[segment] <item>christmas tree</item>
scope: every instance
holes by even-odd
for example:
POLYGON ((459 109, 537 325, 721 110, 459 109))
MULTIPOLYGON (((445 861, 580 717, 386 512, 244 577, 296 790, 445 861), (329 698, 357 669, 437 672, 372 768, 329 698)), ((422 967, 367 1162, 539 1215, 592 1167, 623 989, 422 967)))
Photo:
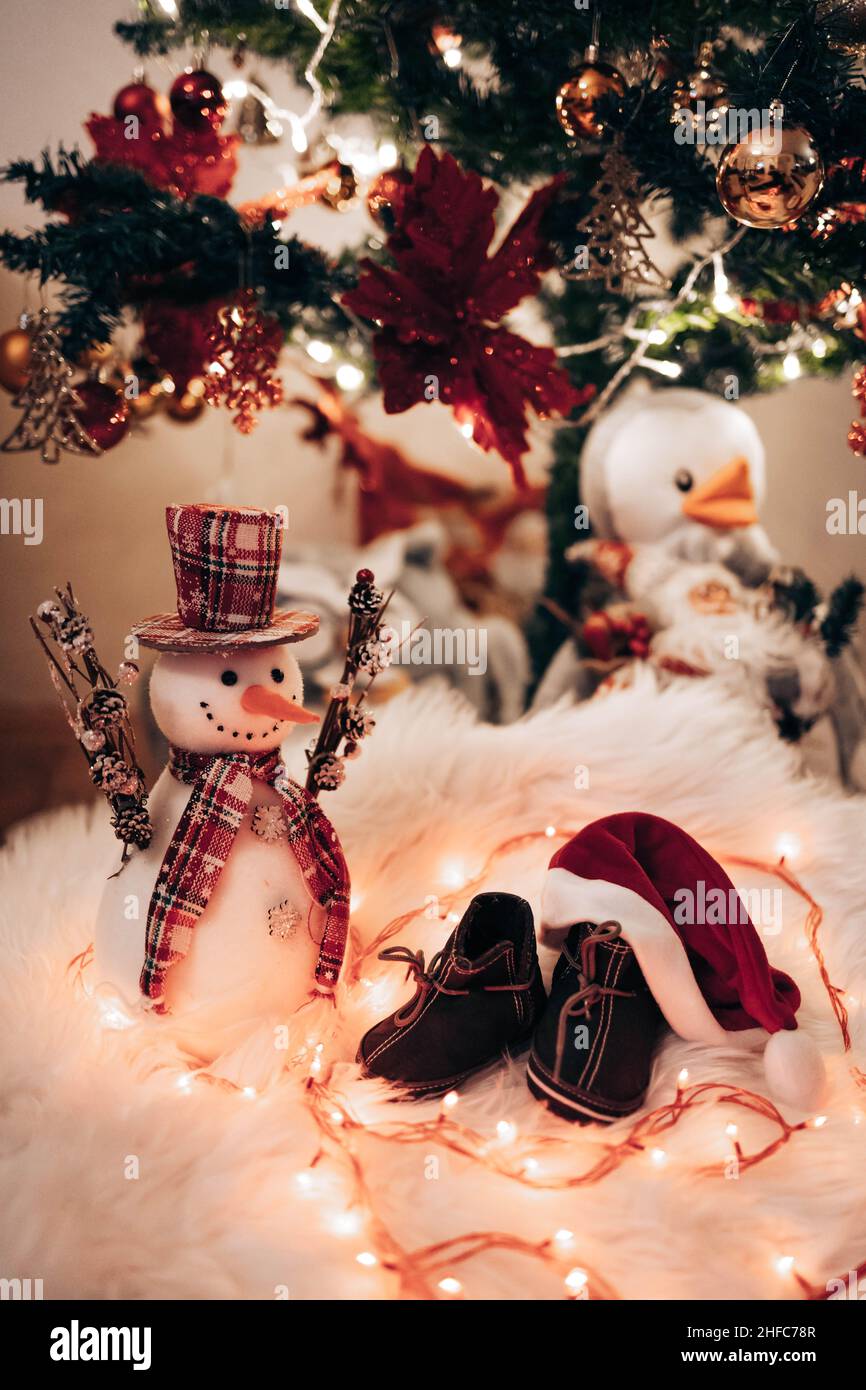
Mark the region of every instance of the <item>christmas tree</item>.
MULTIPOLYGON (((217 312, 252 284, 264 323, 276 319, 289 342, 323 344, 336 381, 383 387, 389 412, 431 397, 451 405, 460 428, 481 447, 502 452, 520 483, 529 409, 568 418, 570 428, 557 431, 547 497, 550 563, 546 596, 569 612, 576 606, 574 579, 563 563, 579 498, 577 464, 586 428, 634 377, 717 390, 733 379, 737 397, 784 385, 793 375, 836 376, 862 358, 866 320, 861 295, 866 235, 864 24, 862 4, 743 0, 732 6, 665 0, 644 11, 625 0, 595 6, 540 0, 529 18, 518 0, 488 6, 457 0, 442 12, 422 1, 334 0, 327 14, 247 0, 182 0, 171 6, 143 1, 138 18, 115 26, 138 60, 198 55, 172 87, 170 125, 146 82, 119 92, 113 116, 90 119, 96 159, 67 151, 12 163, 3 174, 56 216, 36 234, 0 236, 0 257, 9 267, 59 281, 62 303, 57 325, 67 357, 108 341, 124 315, 142 319, 145 342, 211 337, 217 312), (237 137, 221 133, 229 98, 206 66, 243 71, 241 128, 249 133, 251 100, 265 139, 283 122, 301 154, 299 182, 237 206, 230 201, 237 137), (293 210, 314 200, 339 210, 361 189, 384 233, 334 262, 287 232, 293 210), (549 189, 526 212, 533 245, 521 266, 517 223, 506 256, 474 256, 482 220, 489 245, 494 207, 477 176, 512 202, 533 185, 549 189), (336 158, 325 137, 341 117, 371 116, 393 163, 375 177, 336 158), (434 248, 408 236, 401 216, 436 220, 436 237, 452 258, 427 285, 424 310, 404 293, 385 329, 371 276, 395 308, 394 260, 417 288, 435 260, 434 248), (492 327, 526 294, 541 295, 556 354, 492 327), (807 166, 789 175, 763 168, 750 145, 779 111, 783 139, 795 139, 807 166), (286 64, 308 96, 302 112, 278 110, 253 73, 258 58, 286 64), (649 213, 684 250, 668 288, 656 274, 646 246, 649 213), (462 207, 449 202, 460 181, 444 167, 421 188, 412 173, 425 150, 463 170, 462 207), (499 290, 474 297, 471 281, 490 282, 501 271, 499 290), (440 323, 435 307, 460 300, 455 319, 440 323), (416 313, 427 317, 404 362, 416 313), (141 140, 125 139, 130 118, 140 122, 141 140), (502 296, 508 278, 522 294, 502 296)), ((545 609, 536 620, 537 660, 543 665, 561 628, 545 609)), ((160 365, 182 388, 206 369, 204 345, 196 362, 160 365)), ((191 411, 226 398, 217 384, 175 402, 191 411)), ((854 450, 862 452, 863 426, 839 421, 854 450)), ((250 388, 264 399, 266 374, 250 388)))

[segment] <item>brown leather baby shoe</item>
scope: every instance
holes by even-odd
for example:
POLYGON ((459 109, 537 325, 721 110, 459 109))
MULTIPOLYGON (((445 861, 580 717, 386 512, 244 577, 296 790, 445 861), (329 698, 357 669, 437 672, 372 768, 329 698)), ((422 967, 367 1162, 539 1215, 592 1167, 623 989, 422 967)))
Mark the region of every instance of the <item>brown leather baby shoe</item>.
POLYGON ((442 950, 425 966, 424 955, 399 945, 380 952, 380 959, 403 963, 417 984, 412 999, 368 1031, 362 1039, 357 1059, 367 1074, 394 1082, 413 1099, 444 1093, 509 1050, 520 1050, 530 1039, 547 1001, 539 972, 532 912, 528 903, 513 894, 491 892, 477 895, 442 950))

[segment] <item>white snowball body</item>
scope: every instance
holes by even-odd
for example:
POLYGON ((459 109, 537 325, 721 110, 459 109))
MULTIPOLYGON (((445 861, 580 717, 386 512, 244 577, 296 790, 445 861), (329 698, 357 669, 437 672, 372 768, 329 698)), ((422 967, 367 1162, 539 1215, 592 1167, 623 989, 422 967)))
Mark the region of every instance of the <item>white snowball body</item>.
MULTIPOLYGON (((284 1022, 311 994, 321 928, 318 911, 310 915, 310 900, 295 858, 285 838, 270 842, 253 831, 252 822, 257 806, 279 806, 279 796, 267 783, 255 781, 251 801, 210 901, 196 924, 187 956, 168 970, 166 997, 173 1029, 180 1028, 185 1046, 207 1062, 241 1042, 247 1031, 284 1022), (286 939, 269 933, 269 910, 287 902, 295 925, 286 939)), ((217 654, 161 654, 151 678, 151 702, 157 724, 172 744, 195 753, 262 753, 276 748, 297 722, 305 722, 301 671, 288 646, 282 645, 217 654)), ((143 1008, 139 986, 149 905, 158 872, 192 789, 164 769, 148 802, 154 833, 148 850, 135 850, 123 871, 106 885, 96 925, 94 978, 101 993, 112 992, 129 1012, 143 1008)))

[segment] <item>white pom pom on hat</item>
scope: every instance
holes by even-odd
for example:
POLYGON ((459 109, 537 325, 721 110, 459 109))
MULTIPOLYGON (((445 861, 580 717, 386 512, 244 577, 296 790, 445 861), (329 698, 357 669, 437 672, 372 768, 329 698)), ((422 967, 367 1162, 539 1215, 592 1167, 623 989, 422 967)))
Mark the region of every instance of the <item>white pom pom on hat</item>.
POLYGON ((806 1111, 818 1105, 826 1083, 823 1059, 814 1041, 796 1027, 800 995, 794 980, 770 965, 760 938, 733 884, 718 863, 688 834, 663 818, 643 813, 623 813, 596 820, 556 852, 551 860, 543 890, 540 937, 546 944, 557 944, 575 922, 617 920, 636 957, 649 987, 671 1029, 686 1041, 751 1049, 763 1040, 765 1077, 774 1099, 806 1111), (733 906, 733 920, 689 920, 688 904, 724 903, 733 906))

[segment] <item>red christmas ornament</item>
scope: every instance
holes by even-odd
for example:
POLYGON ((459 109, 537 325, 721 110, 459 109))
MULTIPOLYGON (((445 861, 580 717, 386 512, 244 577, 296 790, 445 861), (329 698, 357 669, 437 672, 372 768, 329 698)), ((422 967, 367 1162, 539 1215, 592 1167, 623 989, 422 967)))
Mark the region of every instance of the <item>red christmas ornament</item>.
POLYGON ((860 366, 855 373, 852 383, 852 394, 860 404, 862 415, 866 416, 866 366, 860 366))
POLYGON ((115 119, 121 121, 130 116, 135 116, 142 126, 146 126, 162 128, 169 114, 169 105, 167 99, 144 82, 139 81, 128 84, 119 90, 114 99, 113 114, 115 119))
POLYGON ((408 188, 412 186, 413 177, 410 171, 399 166, 381 173, 372 181, 367 191, 366 204, 370 215, 377 224, 388 232, 392 231, 401 212, 408 188))
POLYGON ((849 449, 858 457, 866 457, 866 425, 862 421, 856 420, 852 422, 847 435, 847 441, 849 449))
POLYGON ((127 404, 123 396, 111 387, 96 380, 87 380, 74 387, 80 403, 75 412, 91 439, 104 451, 109 450, 121 441, 129 429, 129 413, 127 404))
POLYGON ((218 310, 216 326, 209 335, 209 352, 212 360, 206 379, 206 401, 213 406, 223 405, 236 412, 232 422, 241 433, 249 435, 256 426, 259 409, 278 405, 283 399, 283 385, 273 374, 283 342, 283 332, 279 321, 272 316, 261 313, 254 290, 244 290, 233 303, 218 310))
POLYGON ((94 114, 88 120, 85 127, 93 140, 98 161, 135 168, 152 184, 185 199, 200 193, 225 199, 231 189, 237 167, 236 149, 240 139, 235 135, 222 136, 210 127, 195 132, 177 126, 169 133, 160 126, 142 124, 138 140, 126 139, 124 121, 94 114))
POLYGON ((216 131, 224 120, 227 113, 227 107, 220 82, 214 75, 202 69, 187 69, 176 77, 170 90, 169 101, 175 121, 190 131, 201 133, 210 129, 216 131))
POLYGON ((517 486, 526 486, 521 459, 527 448, 527 406, 543 417, 553 412, 567 415, 580 399, 550 348, 538 347, 498 325, 500 319, 527 295, 537 291, 542 273, 553 264, 553 252, 540 233, 540 224, 562 181, 559 177, 535 193, 493 256, 488 255, 499 194, 476 174, 463 171, 449 154, 438 157, 428 144, 418 159, 411 186, 407 186, 387 246, 398 268, 392 271, 366 260, 360 284, 344 297, 351 311, 380 324, 373 343, 387 413, 399 413, 422 401, 438 398, 450 405, 482 450, 497 449, 511 466, 517 486))
POLYGON ((214 329, 217 313, 223 304, 223 300, 211 300, 199 305, 179 305, 169 300, 151 299, 143 310, 143 331, 142 345, 147 353, 155 358, 163 372, 171 376, 175 386, 175 395, 179 397, 185 393, 190 380, 204 375, 209 358, 210 336, 214 329))

